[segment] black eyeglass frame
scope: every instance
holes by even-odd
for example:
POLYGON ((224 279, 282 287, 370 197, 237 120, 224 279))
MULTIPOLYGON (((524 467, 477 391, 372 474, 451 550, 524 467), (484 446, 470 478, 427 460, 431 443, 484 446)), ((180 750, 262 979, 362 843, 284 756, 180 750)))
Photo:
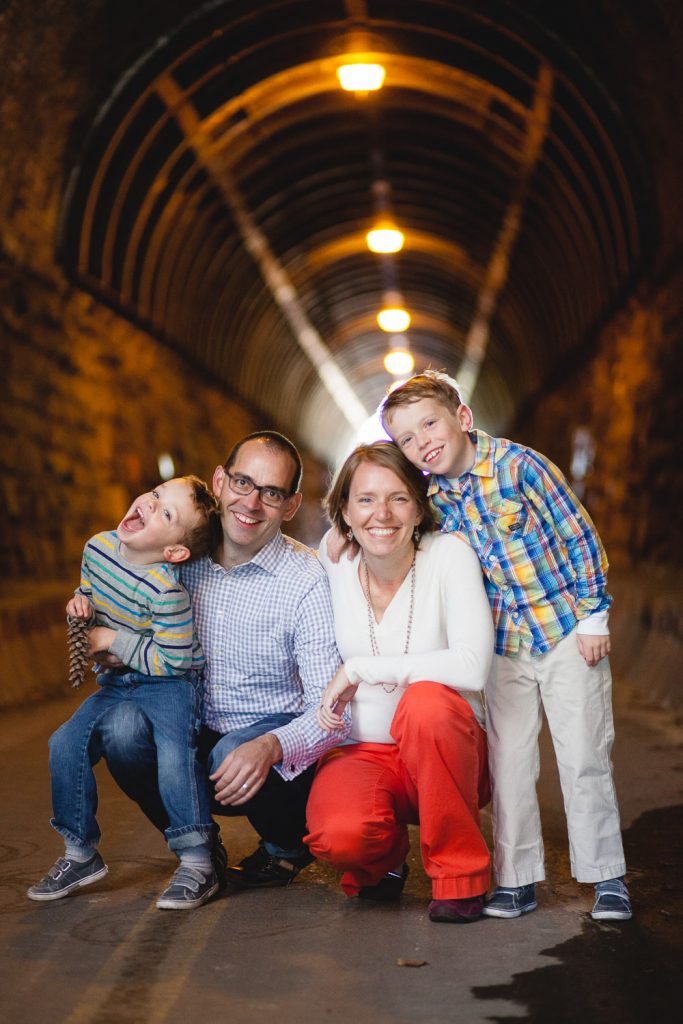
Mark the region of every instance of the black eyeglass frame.
POLYGON ((225 471, 230 489, 235 493, 242 496, 246 496, 250 494, 255 490, 258 494, 260 502, 266 506, 272 508, 281 508, 287 499, 293 496, 295 492, 291 491, 287 492, 277 487, 270 485, 257 485, 250 477, 245 474, 235 474, 225 468, 225 471), (267 490, 280 496, 280 500, 275 503, 264 499, 264 494, 267 490), (238 490, 235 486, 233 481, 238 478, 248 482, 250 486, 246 489, 238 490))

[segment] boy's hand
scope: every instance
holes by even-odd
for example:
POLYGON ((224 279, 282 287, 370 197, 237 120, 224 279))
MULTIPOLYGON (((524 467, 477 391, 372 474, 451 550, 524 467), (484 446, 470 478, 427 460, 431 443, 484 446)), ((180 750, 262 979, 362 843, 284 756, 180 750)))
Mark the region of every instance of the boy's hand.
POLYGON ((577 642, 579 651, 589 667, 594 667, 601 660, 608 655, 611 649, 610 639, 609 635, 595 635, 577 634, 577 642))
POLYGON ((107 654, 108 650, 116 635, 116 631, 107 627, 101 626, 96 626, 91 629, 88 634, 89 644, 89 655, 97 661, 104 663, 104 659, 100 658, 100 655, 107 654))
POLYGON ((77 594, 68 601, 66 608, 67 615, 74 618, 82 618, 88 620, 94 615, 94 607, 88 598, 81 594, 77 594))
POLYGON ((318 723, 323 730, 330 733, 343 727, 343 715, 347 705, 353 698, 358 688, 358 684, 349 683, 343 665, 337 672, 325 690, 317 714, 318 723))
POLYGON ((327 538, 327 552, 331 562, 337 564, 346 548, 347 550, 347 556, 350 561, 354 558, 359 548, 359 546, 355 540, 349 541, 335 526, 327 538))

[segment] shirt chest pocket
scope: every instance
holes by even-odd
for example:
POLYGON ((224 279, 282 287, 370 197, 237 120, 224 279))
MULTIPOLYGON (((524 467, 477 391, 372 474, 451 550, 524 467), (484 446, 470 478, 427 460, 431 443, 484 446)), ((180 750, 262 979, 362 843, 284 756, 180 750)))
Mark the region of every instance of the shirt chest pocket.
POLYGON ((500 537, 507 541, 518 539, 528 536, 535 529, 535 523, 533 518, 522 503, 503 498, 489 508, 491 523, 500 537))

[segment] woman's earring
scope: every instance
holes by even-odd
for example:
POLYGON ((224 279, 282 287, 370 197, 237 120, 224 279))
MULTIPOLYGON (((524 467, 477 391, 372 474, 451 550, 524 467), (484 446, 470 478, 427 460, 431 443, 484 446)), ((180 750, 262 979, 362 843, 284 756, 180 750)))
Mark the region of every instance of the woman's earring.
POLYGON ((349 528, 346 534, 346 537, 349 542, 351 542, 354 540, 354 536, 353 532, 351 528, 349 528))
POLYGON ((420 540, 420 532, 417 526, 414 528, 413 535, 413 539, 415 544, 418 544, 420 540))

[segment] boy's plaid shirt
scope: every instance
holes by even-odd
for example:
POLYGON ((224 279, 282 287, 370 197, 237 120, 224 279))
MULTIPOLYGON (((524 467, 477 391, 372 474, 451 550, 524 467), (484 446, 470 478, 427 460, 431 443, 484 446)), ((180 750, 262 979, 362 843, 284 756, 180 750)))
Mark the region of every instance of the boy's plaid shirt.
POLYGON ((578 620, 609 608, 612 599, 606 592, 607 557, 594 525, 558 468, 538 452, 508 440, 492 437, 479 430, 470 434, 477 447, 474 465, 454 482, 442 476, 431 477, 429 494, 443 532, 462 531, 480 558, 496 631, 496 653, 513 656, 522 644, 534 654, 544 653, 573 630, 578 620))

